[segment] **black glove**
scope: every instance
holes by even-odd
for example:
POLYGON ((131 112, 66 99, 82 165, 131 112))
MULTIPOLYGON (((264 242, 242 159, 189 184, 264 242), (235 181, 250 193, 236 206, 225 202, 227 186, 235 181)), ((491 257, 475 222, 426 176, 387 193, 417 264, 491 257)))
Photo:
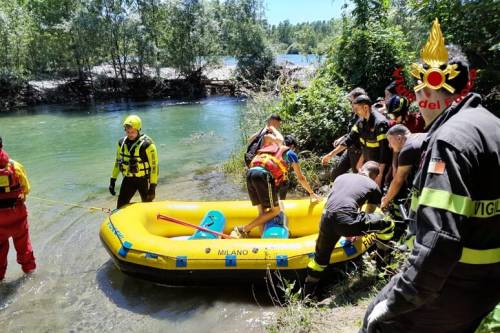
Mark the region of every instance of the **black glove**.
POLYGON ((115 188, 116 179, 112 178, 111 177, 109 187, 109 191, 114 197, 115 193, 116 195, 115 188))
POLYGON ((148 202, 152 202, 154 200, 155 196, 155 194, 156 184, 150 184, 149 191, 148 189, 146 200, 148 202))

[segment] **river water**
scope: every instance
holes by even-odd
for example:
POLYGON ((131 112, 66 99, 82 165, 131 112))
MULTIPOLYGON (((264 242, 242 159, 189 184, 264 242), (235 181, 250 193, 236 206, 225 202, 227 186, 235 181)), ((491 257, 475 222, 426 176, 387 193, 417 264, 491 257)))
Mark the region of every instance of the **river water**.
POLYGON ((105 217, 104 213, 64 205, 60 202, 89 206, 114 208, 117 199, 109 194, 107 189, 116 151, 116 142, 123 134, 122 121, 129 114, 137 114, 142 118, 144 132, 153 138, 158 148, 160 164, 160 177, 156 200, 169 199, 188 200, 247 199, 244 189, 227 181, 217 170, 217 166, 229 156, 241 143, 240 123, 245 103, 235 98, 213 97, 194 103, 155 102, 100 104, 90 107, 46 106, 6 115, 0 115, 0 135, 9 154, 25 166, 32 186, 32 191, 28 201, 31 236, 38 267, 36 273, 25 277, 15 259, 15 251, 11 246, 7 276, 0 284, 0 332, 112 332, 262 332, 275 311, 264 292, 248 285, 211 288, 171 287, 157 285, 126 276, 116 269, 99 241, 98 229, 105 217))

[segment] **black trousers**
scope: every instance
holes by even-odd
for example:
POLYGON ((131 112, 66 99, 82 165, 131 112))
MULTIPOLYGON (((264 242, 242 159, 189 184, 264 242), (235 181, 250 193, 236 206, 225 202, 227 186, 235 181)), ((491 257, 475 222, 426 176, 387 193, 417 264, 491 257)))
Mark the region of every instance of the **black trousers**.
POLYGON ((376 230, 377 222, 383 220, 383 215, 379 213, 368 214, 364 212, 332 212, 324 211, 322 217, 321 216, 320 228, 315 250, 315 260, 318 265, 328 265, 329 263, 331 254, 334 249, 336 244, 342 236, 350 237, 362 235, 371 230, 376 230))
POLYGON ((128 204, 136 192, 138 190, 141 197, 142 202, 147 202, 147 194, 149 187, 149 183, 148 178, 144 177, 140 178, 134 177, 124 177, 121 185, 117 203, 117 208, 120 208, 125 205, 128 204))
MULTIPOLYGON (((414 310, 400 314, 388 321, 382 322, 376 327, 376 332, 389 333, 403 332, 408 333, 474 333, 484 317, 489 314, 500 301, 500 289, 498 285, 500 278, 500 264, 480 265, 470 265, 458 263, 446 281, 441 290, 438 297, 421 306, 414 310)), ((358 332, 363 333, 367 332, 367 319, 376 304, 386 299, 390 291, 394 288, 401 277, 401 273, 392 278, 390 282, 383 288, 369 306, 366 312, 362 329, 358 332)), ((404 264, 403 270, 407 268, 404 264)))
POLYGON ((361 151, 359 148, 351 146, 340 156, 336 165, 332 170, 331 176, 332 182, 339 176, 349 171, 351 168, 353 172, 357 172, 356 166, 359 159, 361 155, 361 151))

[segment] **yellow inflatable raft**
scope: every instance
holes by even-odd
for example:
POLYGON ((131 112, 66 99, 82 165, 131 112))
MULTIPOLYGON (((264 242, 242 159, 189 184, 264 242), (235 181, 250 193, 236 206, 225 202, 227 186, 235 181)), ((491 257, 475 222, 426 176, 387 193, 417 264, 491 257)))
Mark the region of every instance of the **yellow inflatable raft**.
MULTIPOLYGON (((224 233, 228 234, 235 226, 247 224, 256 216, 257 210, 247 201, 189 202, 166 201, 151 203, 135 203, 116 211, 102 223, 100 230, 100 238, 118 268, 125 273, 158 282, 175 285, 200 284, 240 279, 245 280, 262 279, 268 270, 279 270, 284 277, 304 276, 309 260, 313 255, 324 201, 314 204, 306 200, 283 200, 290 238, 260 238, 260 230, 254 229, 248 239, 187 239, 197 230, 157 218, 159 214, 171 217, 198 225, 208 211, 217 210, 225 217, 224 233)), ((352 260, 367 251, 376 241, 376 234, 369 234, 357 239, 354 243, 341 239, 332 254, 330 262, 334 263, 352 260)))

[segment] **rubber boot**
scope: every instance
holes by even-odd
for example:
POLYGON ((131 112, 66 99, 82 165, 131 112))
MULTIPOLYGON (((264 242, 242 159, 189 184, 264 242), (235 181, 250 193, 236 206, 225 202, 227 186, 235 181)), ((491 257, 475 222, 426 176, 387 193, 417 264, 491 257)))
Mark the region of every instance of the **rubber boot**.
POLYGON ((308 274, 305 280, 303 294, 303 299, 309 301, 317 301, 319 292, 319 284, 321 273, 308 268, 308 274))

